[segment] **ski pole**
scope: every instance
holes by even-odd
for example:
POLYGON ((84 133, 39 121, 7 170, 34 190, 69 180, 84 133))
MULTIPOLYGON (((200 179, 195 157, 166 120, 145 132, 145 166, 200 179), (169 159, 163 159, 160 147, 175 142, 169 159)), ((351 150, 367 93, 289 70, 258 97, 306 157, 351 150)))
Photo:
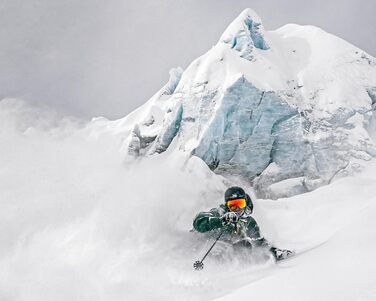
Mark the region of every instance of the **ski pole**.
POLYGON ((198 260, 194 262, 193 266, 195 270, 202 270, 204 266, 203 262, 206 257, 210 252, 214 246, 220 238, 224 232, 225 229, 223 229, 212 245, 206 253, 201 260, 201 261, 198 260))

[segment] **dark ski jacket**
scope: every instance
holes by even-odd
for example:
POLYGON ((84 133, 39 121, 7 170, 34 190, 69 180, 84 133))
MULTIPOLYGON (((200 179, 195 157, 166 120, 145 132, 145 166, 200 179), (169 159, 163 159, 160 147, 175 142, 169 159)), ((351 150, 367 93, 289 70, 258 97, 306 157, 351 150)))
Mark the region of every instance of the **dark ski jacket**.
POLYGON ((240 240, 245 239, 260 240, 264 240, 260 234, 259 226, 255 220, 251 215, 252 211, 250 207, 247 206, 236 224, 237 225, 231 224, 226 226, 222 224, 221 217, 230 210, 223 204, 217 208, 213 208, 207 212, 201 212, 196 215, 193 222, 193 226, 195 230, 202 233, 210 231, 214 233, 217 233, 223 229, 225 234, 222 236, 222 240, 226 240, 233 243, 240 240))

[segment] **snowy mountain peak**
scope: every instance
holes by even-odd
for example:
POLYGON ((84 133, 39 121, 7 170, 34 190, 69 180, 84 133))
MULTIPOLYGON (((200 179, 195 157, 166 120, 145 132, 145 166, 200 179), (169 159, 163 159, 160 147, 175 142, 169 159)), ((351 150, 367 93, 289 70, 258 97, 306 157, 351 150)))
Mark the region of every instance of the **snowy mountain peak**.
POLYGON ((230 24, 217 44, 205 54, 194 60, 186 70, 175 69, 171 71, 170 81, 143 106, 123 119, 106 126, 121 134, 125 148, 130 157, 139 157, 178 151, 202 159, 212 171, 230 178, 249 182, 258 197, 269 198, 287 197, 309 191, 362 169, 365 163, 376 156, 376 145, 368 129, 375 124, 376 60, 365 52, 345 41, 316 27, 291 24, 274 31, 265 31, 258 16, 248 8, 230 24))
POLYGON ((219 43, 223 42, 230 45, 234 49, 240 52, 242 57, 251 60, 253 56, 252 55, 252 51, 253 47, 264 50, 270 49, 265 39, 265 31, 260 18, 254 11, 248 8, 243 11, 227 28, 220 38, 219 43))

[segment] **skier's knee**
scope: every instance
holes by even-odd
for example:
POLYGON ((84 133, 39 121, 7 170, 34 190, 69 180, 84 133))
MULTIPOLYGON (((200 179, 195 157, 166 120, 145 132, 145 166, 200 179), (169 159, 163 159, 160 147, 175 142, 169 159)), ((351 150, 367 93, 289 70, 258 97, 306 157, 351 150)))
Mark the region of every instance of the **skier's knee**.
POLYGON ((233 244, 234 248, 245 248, 252 249, 252 244, 251 240, 247 239, 243 239, 233 244))

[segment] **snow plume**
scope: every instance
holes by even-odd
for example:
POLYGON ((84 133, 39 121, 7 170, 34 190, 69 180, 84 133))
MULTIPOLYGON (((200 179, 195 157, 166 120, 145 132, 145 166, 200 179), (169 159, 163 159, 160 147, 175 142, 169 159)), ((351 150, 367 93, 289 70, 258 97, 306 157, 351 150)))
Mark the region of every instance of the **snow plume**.
MULTIPOLYGON (((196 158, 188 162, 176 157, 166 161, 160 156, 131 164, 124 164, 123 154, 119 152, 119 141, 108 136, 93 137, 89 125, 81 126, 55 119, 48 112, 29 107, 20 101, 7 100, 1 101, 0 162, 1 227, 0 256, 0 300, 125 300, 165 300, 167 288, 182 288, 180 281, 192 286, 190 278, 179 277, 182 270, 192 272, 192 262, 202 255, 203 250, 193 250, 192 236, 189 232, 197 207, 204 208, 216 205, 218 198, 221 198, 224 186, 221 180, 207 169, 206 165, 196 158), (37 116, 44 116, 48 120, 31 121, 37 116)), ((204 248, 208 245, 200 241, 198 245, 204 248)))
MULTIPOLYGON (((341 286, 344 293, 353 296, 359 286, 368 297, 367 289, 376 274, 376 266, 367 262, 367 269, 361 269, 345 260, 348 253, 341 252, 347 238, 359 245, 365 244, 365 237, 374 237, 375 225, 371 213, 375 212, 374 185, 376 167, 370 163, 370 171, 358 179, 346 178, 307 194, 277 201, 255 201, 255 217, 259 223, 263 234, 275 245, 300 251, 327 242, 326 247, 298 260, 288 268, 279 269, 268 262, 261 264, 245 264, 244 258, 233 257, 231 251, 219 242, 206 261, 204 270, 200 272, 193 271, 192 263, 202 257, 213 241, 197 233, 191 233, 192 219, 198 211, 216 206, 221 202, 225 186, 223 178, 211 172, 205 163, 197 157, 186 158, 183 153, 166 151, 140 160, 124 161, 124 153, 119 151, 122 141, 116 135, 100 134, 92 123, 82 124, 64 119, 56 119, 52 112, 28 107, 20 101, 4 100, 0 102, 0 197, 1 204, 0 251, 0 300, 29 300, 208 300, 228 294, 237 294, 234 290, 246 285, 240 297, 252 296, 259 300, 264 296, 263 283, 278 288, 280 300, 291 300, 286 279, 292 279, 293 287, 304 286, 305 272, 313 270, 312 275, 316 275, 316 300, 322 300, 329 278, 325 278, 325 272, 333 279, 337 275, 325 266, 331 264, 321 258, 339 257, 344 273, 355 273, 360 280, 354 286, 342 287, 342 282, 333 282, 333 291, 341 286), (218 256, 225 261, 222 265, 215 260, 218 256), (350 220, 356 220, 355 224, 349 225, 350 220)), ((351 244, 348 248, 355 259, 374 251, 376 247, 371 239, 363 249, 351 244)), ((304 295, 295 292, 296 300, 304 299, 304 295)), ((360 265, 362 260, 352 261, 360 265)))

